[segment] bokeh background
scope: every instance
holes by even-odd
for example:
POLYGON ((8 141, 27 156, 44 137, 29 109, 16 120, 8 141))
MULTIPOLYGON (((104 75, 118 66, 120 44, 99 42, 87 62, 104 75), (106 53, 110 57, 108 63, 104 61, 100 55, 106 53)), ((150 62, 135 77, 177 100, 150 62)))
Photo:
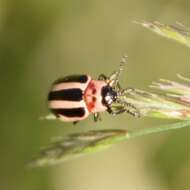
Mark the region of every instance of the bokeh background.
POLYGON ((151 127, 165 123, 172 122, 167 120, 151 119, 146 118, 136 119, 128 115, 113 117, 104 112, 102 122, 95 123, 90 118, 74 126, 72 124, 55 121, 40 121, 39 117, 47 114, 46 97, 52 81, 61 76, 78 73, 88 73, 95 77, 102 73, 109 74, 117 68, 121 57, 125 52, 129 57, 127 67, 121 79, 122 86, 146 89, 151 82, 161 78, 176 79, 176 72, 189 77, 190 62, 190 50, 184 46, 160 37, 133 23, 136 20, 158 21, 169 24, 179 21, 190 27, 190 2, 186 0, 159 0, 155 1, 149 0, 74 0, 0 0, 0 103, 1 107, 0 112, 0 190, 7 190, 90 190, 113 190, 117 189, 122 190, 130 189, 137 190, 174 190, 181 189, 190 190, 190 129, 179 130, 174 132, 143 137, 116 145, 105 151, 89 155, 51 167, 28 169, 26 164, 38 151, 42 147, 47 144, 53 137, 66 135, 70 133, 86 131, 92 129, 131 128, 151 127))

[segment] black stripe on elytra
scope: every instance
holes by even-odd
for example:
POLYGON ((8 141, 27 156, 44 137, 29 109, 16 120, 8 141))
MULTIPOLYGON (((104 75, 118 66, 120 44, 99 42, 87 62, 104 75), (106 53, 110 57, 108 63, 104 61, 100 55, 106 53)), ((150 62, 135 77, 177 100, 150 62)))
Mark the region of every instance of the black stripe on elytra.
POLYGON ((63 78, 61 78, 55 81, 54 84, 64 83, 71 82, 86 83, 88 80, 88 76, 86 75, 69 75, 71 76, 67 76, 63 78))
POLYGON ((73 117, 83 117, 85 114, 85 109, 81 107, 77 108, 63 108, 51 109, 51 110, 54 114, 58 116, 62 115, 63 116, 72 118, 73 117))
POLYGON ((71 89, 65 89, 57 91, 50 91, 49 96, 48 94, 48 99, 49 101, 56 100, 74 101, 81 101, 83 97, 83 93, 81 89, 77 88, 73 88, 71 89))

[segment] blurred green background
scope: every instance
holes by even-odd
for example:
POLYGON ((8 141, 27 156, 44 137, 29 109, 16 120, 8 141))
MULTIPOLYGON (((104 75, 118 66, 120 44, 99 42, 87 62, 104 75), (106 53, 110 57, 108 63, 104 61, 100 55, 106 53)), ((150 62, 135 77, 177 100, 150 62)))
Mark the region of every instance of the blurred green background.
POLYGON ((53 190, 94 190, 117 189, 124 190, 129 189, 140 190, 174 190, 181 189, 190 190, 190 129, 185 129, 165 134, 154 135, 132 140, 115 146, 105 151, 83 157, 52 167, 29 169, 25 165, 38 150, 49 142, 52 137, 61 136, 74 132, 86 131, 90 129, 131 128, 151 127, 172 121, 153 119, 136 119, 124 114, 114 118, 107 114, 103 114, 103 121, 95 124, 91 117, 75 126, 71 124, 54 121, 40 121, 39 117, 47 114, 46 97, 52 81, 61 76, 78 73, 88 73, 95 77, 102 73, 109 74, 118 67, 121 56, 125 53, 129 56, 128 65, 121 79, 122 86, 144 89, 154 80, 159 78, 176 79, 176 72, 189 77, 190 50, 181 45, 158 36, 133 23, 134 20, 155 20, 169 24, 179 21, 190 27, 190 2, 186 0, 167 1, 163 0, 154 1, 150 0, 120 0, 116 1, 110 0, 32 0, 0 0, 0 84, 1 88, 0 103, 1 107, 0 114, 1 123, 0 140, 0 190, 7 190, 53 190))

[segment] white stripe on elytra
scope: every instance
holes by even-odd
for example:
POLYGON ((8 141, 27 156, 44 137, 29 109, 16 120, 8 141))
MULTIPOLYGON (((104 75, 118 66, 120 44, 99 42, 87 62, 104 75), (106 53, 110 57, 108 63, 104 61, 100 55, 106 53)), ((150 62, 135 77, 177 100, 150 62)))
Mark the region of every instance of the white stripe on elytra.
POLYGON ((83 91, 85 90, 87 85, 85 84, 77 83, 71 82, 73 83, 70 82, 68 83, 63 83, 55 84, 52 89, 51 91, 58 91, 66 89, 79 88, 83 91))
POLYGON ((85 104, 84 100, 78 101, 69 101, 55 100, 51 100, 53 101, 49 101, 49 105, 50 109, 63 108, 71 108, 71 109, 73 108, 86 107, 86 102, 85 104))

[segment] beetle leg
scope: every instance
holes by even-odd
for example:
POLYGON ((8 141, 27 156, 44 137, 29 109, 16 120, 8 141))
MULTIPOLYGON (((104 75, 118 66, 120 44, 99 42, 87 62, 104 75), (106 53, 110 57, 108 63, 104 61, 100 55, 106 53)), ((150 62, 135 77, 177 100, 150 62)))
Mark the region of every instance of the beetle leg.
POLYGON ((106 75, 102 74, 101 73, 98 77, 98 80, 101 80, 106 81, 108 78, 106 75))
MULTIPOLYGON (((124 110, 122 109, 126 110, 123 112, 126 112, 130 114, 135 116, 136 117, 140 117, 140 115, 141 115, 139 110, 136 106, 131 103, 125 102, 123 102, 119 99, 117 99, 117 101, 123 108, 120 110, 124 110)), ((128 88, 124 89, 120 89, 118 92, 119 97, 120 96, 124 96, 128 94, 132 94, 130 93, 135 92, 135 89, 133 88, 128 88)))
POLYGON ((130 87, 129 88, 123 89, 121 91, 122 94, 130 94, 131 92, 135 92, 135 89, 130 87))
POLYGON ((107 111, 109 114, 116 115, 123 113, 128 113, 133 116, 136 117, 140 117, 141 115, 141 114, 137 107, 130 103, 122 102, 118 101, 116 102, 122 105, 117 109, 112 109, 111 106, 109 106, 107 107, 107 111))
POLYGON ((122 92, 122 90, 121 86, 119 82, 118 81, 114 89, 117 91, 115 92, 119 92, 117 93, 122 92))
POLYGON ((117 110, 114 110, 114 111, 110 108, 107 109, 108 113, 113 114, 111 115, 116 115, 124 113, 128 113, 133 116, 136 117, 138 117, 138 119, 141 115, 138 109, 132 105, 130 104, 128 104, 128 107, 131 107, 129 108, 123 107, 117 110))
POLYGON ((95 122, 100 121, 101 121, 101 118, 100 113, 94 113, 93 116, 94 116, 94 120, 95 122))
POLYGON ((107 112, 110 114, 115 116, 116 115, 124 112, 126 110, 124 110, 122 106, 122 108, 117 110, 113 110, 109 105, 107 108, 107 112))
POLYGON ((122 111, 118 113, 118 114, 126 112, 127 113, 135 117, 139 118, 141 116, 140 112, 136 109, 137 110, 126 109, 122 109, 124 110, 120 110, 122 111))
POLYGON ((132 92, 135 92, 135 89, 130 87, 125 89, 122 89, 119 83, 118 83, 116 87, 116 89, 119 97, 120 96, 124 96, 128 94, 130 95, 132 92))
POLYGON ((79 123, 79 121, 75 121, 74 120, 73 125, 77 125, 75 124, 79 123))
POLYGON ((121 74, 124 69, 124 67, 127 62, 127 57, 128 56, 124 55, 121 60, 120 63, 119 69, 117 71, 113 72, 111 76, 109 77, 110 85, 114 87, 116 87, 118 85, 119 79, 119 78, 121 74))
POLYGON ((128 109, 127 107, 123 108, 126 110, 124 111, 134 116, 135 117, 140 117, 141 115, 141 114, 137 107, 136 108, 133 104, 129 103, 125 103, 126 106, 128 106, 128 109))

